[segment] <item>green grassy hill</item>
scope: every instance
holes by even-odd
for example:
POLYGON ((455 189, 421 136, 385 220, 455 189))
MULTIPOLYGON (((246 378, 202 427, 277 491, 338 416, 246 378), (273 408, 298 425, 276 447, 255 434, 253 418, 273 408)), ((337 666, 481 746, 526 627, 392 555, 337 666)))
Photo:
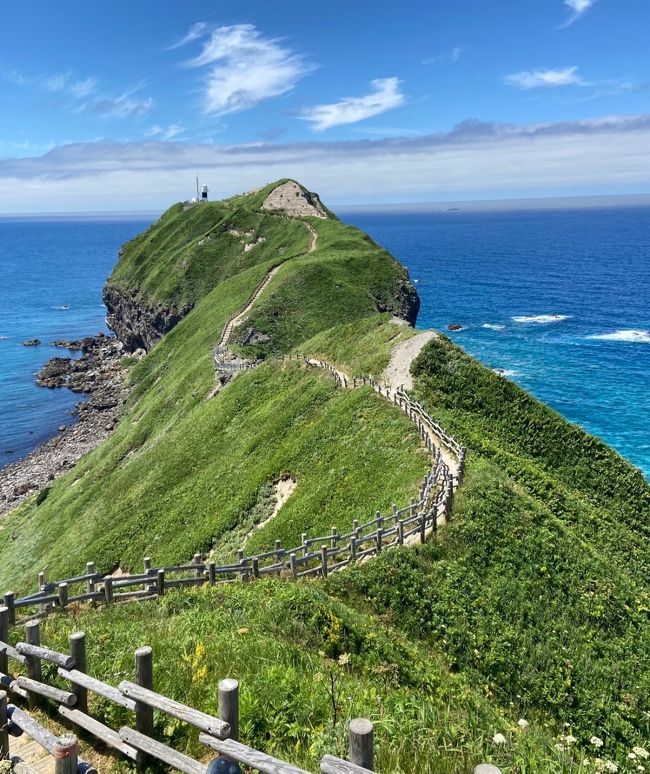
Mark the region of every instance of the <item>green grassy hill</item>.
MULTIPOLYGON (((493 760, 508 774, 596 771, 615 760, 620 771, 635 772, 644 759, 628 757, 634 746, 650 748, 650 489, 640 473, 613 451, 440 337, 427 345, 412 367, 416 397, 468 450, 466 479, 456 498, 451 522, 433 544, 396 550, 325 580, 296 584, 278 580, 172 594, 157 602, 98 611, 76 610, 50 617, 43 639, 59 644, 73 627, 88 631, 93 673, 106 678, 130 668, 130 650, 146 641, 155 644, 158 663, 181 659, 179 670, 159 669, 158 688, 207 711, 214 709, 217 677, 228 675, 242 679, 242 738, 253 745, 314 769, 320 753, 342 751, 345 719, 362 714, 378 722, 379 772, 467 772, 478 761, 493 760), (504 745, 491 741, 497 732, 505 735, 504 745)), ((37 572, 49 564, 50 577, 77 572, 90 559, 103 571, 139 567, 144 554, 158 563, 185 561, 196 551, 227 559, 271 508, 270 493, 277 480, 293 476, 297 488, 273 520, 250 537, 247 549, 268 548, 277 536, 289 544, 307 531, 349 527, 351 521, 414 495, 427 464, 415 431, 404 415, 369 390, 340 391, 325 373, 270 357, 291 350, 318 354, 351 374, 382 373, 394 345, 413 334, 412 328, 393 324, 391 314, 408 317, 414 309, 405 269, 366 236, 331 217, 306 221, 319 237, 313 253, 305 221, 259 210, 272 185, 254 194, 191 209, 175 206, 144 235, 128 244, 110 280, 151 306, 166 304, 188 313, 142 360, 129 368, 130 399, 116 432, 48 490, 10 514, 0 532, 0 579, 18 592, 33 587, 37 572), (211 353, 229 316, 242 308, 271 268, 282 267, 233 336, 239 352, 267 360, 210 398, 215 383, 211 353)), ((197 752, 196 740, 170 724, 157 730, 177 747, 197 752)), ((114 724, 110 709, 97 703, 96 712, 114 724)))

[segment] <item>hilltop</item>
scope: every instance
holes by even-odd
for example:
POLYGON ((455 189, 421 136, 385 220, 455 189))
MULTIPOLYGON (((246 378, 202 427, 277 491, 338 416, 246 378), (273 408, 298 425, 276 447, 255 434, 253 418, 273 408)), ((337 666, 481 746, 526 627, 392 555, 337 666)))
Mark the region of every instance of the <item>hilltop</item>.
MULTIPOLYGON (((104 291, 112 326, 126 349, 121 363, 129 395, 114 433, 66 474, 10 514, 0 535, 0 578, 17 591, 32 589, 37 572, 48 566, 51 578, 76 573, 91 559, 101 573, 140 569, 145 554, 160 564, 187 562, 195 552, 227 562, 245 544, 247 553, 299 543, 302 533, 348 530, 353 521, 414 497, 430 462, 415 427, 402 412, 367 387, 342 391, 324 370, 277 357, 302 351, 351 376, 395 374, 395 349, 411 349, 410 389, 437 421, 467 447, 466 478, 456 497, 450 522, 434 542, 394 549, 325 580, 294 584, 280 579, 224 588, 180 591, 141 606, 65 612, 48 619, 45 636, 62 643, 72 626, 84 628, 97 643, 93 657, 98 673, 120 671, 129 646, 148 638, 162 654, 183 652, 187 674, 160 673, 160 687, 177 698, 210 709, 214 693, 204 698, 191 673, 208 664, 217 676, 227 670, 251 686, 241 711, 248 742, 312 768, 325 740, 342 746, 344 719, 360 714, 377 721, 380 771, 464 772, 480 760, 493 760, 506 771, 579 772, 615 759, 622 769, 633 746, 649 746, 650 646, 650 489, 639 472, 605 445, 468 356, 441 334, 415 340, 418 298, 405 269, 365 234, 339 221, 316 197, 294 181, 283 180, 257 191, 206 205, 175 204, 152 227, 125 246, 104 291), (255 364, 215 392, 214 350, 230 320, 228 347, 239 362, 255 364), (340 687, 333 718, 328 674, 340 687), (605 740, 602 750, 589 743, 593 735, 605 740), (507 737, 504 745, 491 741, 497 731, 507 737)), ((162 727, 159 732, 192 751, 196 741, 162 727)))

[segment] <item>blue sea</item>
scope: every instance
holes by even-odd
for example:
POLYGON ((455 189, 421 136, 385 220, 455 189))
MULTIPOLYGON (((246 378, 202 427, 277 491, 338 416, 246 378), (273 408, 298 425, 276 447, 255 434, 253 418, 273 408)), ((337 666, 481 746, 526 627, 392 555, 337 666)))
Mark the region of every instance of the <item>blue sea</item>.
MULTIPOLYGON (((501 212, 377 213, 341 212, 342 218, 366 231, 407 265, 423 302, 417 327, 437 327, 490 367, 503 369, 509 377, 571 419, 613 446, 650 476, 650 208, 616 208, 608 209, 501 212), (463 326, 459 332, 446 331, 453 322, 463 326)), ((105 330, 101 290, 123 243, 149 225, 145 220, 0 220, 0 465, 24 455, 72 419, 69 412, 80 397, 64 390, 45 390, 34 386, 33 376, 49 356, 70 354, 49 346, 57 338, 75 338, 105 330), (41 338, 41 347, 24 348, 23 339, 41 338)))
POLYGON ((650 207, 607 209, 482 212, 459 211, 424 214, 342 213, 345 220, 363 229, 407 266, 422 299, 418 327, 437 327, 489 367, 503 369, 507 376, 574 422, 606 441, 650 477, 650 207), (457 333, 446 330, 451 323, 463 326, 457 333))
POLYGON ((0 466, 23 456, 58 431, 59 426, 74 421, 69 412, 82 397, 67 390, 52 390, 35 387, 34 375, 51 356, 71 356, 69 351, 51 346, 51 342, 58 339, 74 339, 106 330, 104 319, 106 311, 102 303, 102 287, 115 262, 121 245, 148 226, 149 222, 76 219, 0 219, 0 466), (23 340, 38 338, 43 344, 35 347, 22 347, 23 340))

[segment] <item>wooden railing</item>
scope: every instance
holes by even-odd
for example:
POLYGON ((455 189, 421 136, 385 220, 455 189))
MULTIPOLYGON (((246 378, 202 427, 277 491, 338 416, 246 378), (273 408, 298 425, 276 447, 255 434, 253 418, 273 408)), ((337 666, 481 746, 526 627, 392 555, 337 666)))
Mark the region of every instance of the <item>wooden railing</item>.
MULTIPOLYGON (((153 648, 146 646, 135 650, 133 680, 124 680, 115 687, 89 675, 86 654, 86 638, 84 632, 75 632, 69 636, 69 653, 61 653, 41 645, 39 621, 29 621, 25 629, 25 640, 12 647, 4 640, 0 642, 0 666, 2 673, 2 686, 14 694, 18 701, 26 701, 30 707, 52 712, 56 708, 61 722, 75 731, 83 731, 143 768, 154 759, 186 774, 206 774, 207 764, 175 750, 154 737, 153 711, 157 710, 200 730, 199 743, 229 760, 266 774, 310 774, 307 771, 248 746, 239 740, 239 682, 228 677, 218 683, 218 715, 211 715, 154 692, 153 648), (93 717, 89 711, 88 693, 97 695, 131 712, 132 724, 115 730, 93 717), (50 685, 42 675, 42 661, 56 666, 60 685, 50 685), (18 663, 28 676, 9 677, 8 658, 18 663)), ((26 711, 15 704, 8 704, 6 690, 0 692, 0 755, 5 759, 10 758, 9 736, 28 735, 48 753, 54 756, 56 774, 97 774, 96 768, 78 756, 76 735, 68 734, 58 738, 26 711)), ((369 774, 374 771, 374 730, 371 721, 356 718, 349 724, 349 761, 326 754, 319 763, 322 774, 369 774)), ((0 631, 7 632, 10 612, 6 606, 0 606, 0 631)), ((500 774, 497 768, 482 765, 475 769, 476 774, 500 774)))

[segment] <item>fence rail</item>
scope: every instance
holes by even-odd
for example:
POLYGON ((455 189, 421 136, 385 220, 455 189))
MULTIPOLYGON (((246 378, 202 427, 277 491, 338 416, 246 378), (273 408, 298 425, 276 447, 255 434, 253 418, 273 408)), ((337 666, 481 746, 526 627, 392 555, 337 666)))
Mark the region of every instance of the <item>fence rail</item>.
MULTIPOLYGON (((76 732, 80 730, 112 748, 118 754, 137 763, 139 770, 145 769, 154 759, 186 774, 207 774, 208 764, 177 751, 154 736, 153 709, 198 729, 200 744, 219 755, 256 771, 272 774, 311 774, 305 770, 242 743, 239 738, 239 682, 233 678, 221 680, 218 685, 218 715, 211 715, 169 698, 154 691, 153 651, 150 647, 137 648, 134 655, 134 681, 123 680, 116 688, 86 674, 86 638, 84 632, 75 632, 69 636, 69 654, 64 654, 45 647, 32 648, 29 642, 19 642, 5 657, 21 656, 21 650, 28 655, 28 669, 40 670, 41 659, 47 659, 50 663, 71 665, 70 670, 59 667, 57 675, 69 684, 70 692, 49 684, 47 692, 37 691, 31 680, 18 676, 13 683, 26 681, 27 691, 15 693, 18 701, 26 698, 51 716, 56 709, 60 721, 76 732), (88 691, 131 711, 132 724, 115 730, 88 714, 88 691)), ((55 758, 55 774, 98 774, 95 767, 78 756, 76 735, 70 734, 58 737, 17 704, 7 702, 7 693, 0 690, 0 758, 10 759, 9 736, 27 735, 55 758)), ((320 771, 326 774, 370 774, 375 770, 374 727, 368 719, 354 719, 349 724, 349 761, 326 754, 320 761, 320 771)), ((26 625, 26 639, 40 639, 39 622, 33 621, 26 625)), ((4 606, 0 606, 0 626, 7 625, 9 610, 4 606)), ((483 769, 480 765, 475 771, 499 772, 495 767, 483 769)), ((15 659, 21 667, 26 667, 22 660, 15 659)))

